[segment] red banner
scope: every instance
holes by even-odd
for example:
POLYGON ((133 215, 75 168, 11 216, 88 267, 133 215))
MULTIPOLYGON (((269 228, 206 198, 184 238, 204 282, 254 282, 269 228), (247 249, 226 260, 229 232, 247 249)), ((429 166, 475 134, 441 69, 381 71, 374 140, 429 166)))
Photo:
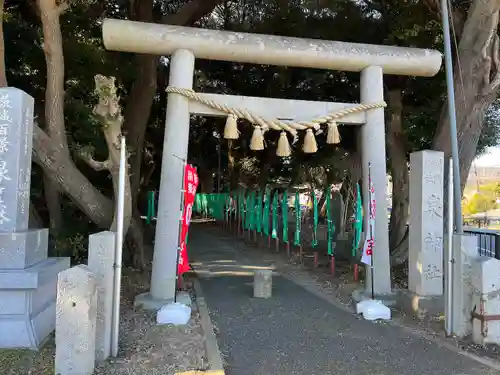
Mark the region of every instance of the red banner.
POLYGON ((199 181, 195 168, 190 165, 186 165, 184 173, 184 199, 181 226, 178 269, 178 277, 189 270, 189 265, 186 244, 186 239, 189 225, 192 213, 192 210, 199 181))

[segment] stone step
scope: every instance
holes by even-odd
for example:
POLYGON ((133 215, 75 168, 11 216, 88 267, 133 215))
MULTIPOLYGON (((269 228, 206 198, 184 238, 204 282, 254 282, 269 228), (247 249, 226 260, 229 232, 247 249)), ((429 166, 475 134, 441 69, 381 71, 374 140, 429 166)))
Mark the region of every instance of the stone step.
POLYGON ((25 269, 16 270, 0 269, 0 290, 5 289, 35 289, 39 286, 44 284, 58 274, 62 270, 69 268, 69 258, 49 258, 45 260, 25 269))

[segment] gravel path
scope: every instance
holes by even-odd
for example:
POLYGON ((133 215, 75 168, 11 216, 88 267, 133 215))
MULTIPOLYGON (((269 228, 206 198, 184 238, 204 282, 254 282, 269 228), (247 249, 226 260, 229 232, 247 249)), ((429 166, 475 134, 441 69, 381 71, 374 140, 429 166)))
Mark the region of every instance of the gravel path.
POLYGON ((226 362, 229 375, 319 374, 422 375, 490 375, 499 373, 455 352, 394 325, 368 322, 343 309, 328 302, 284 277, 276 275, 273 280, 273 298, 266 300, 252 299, 252 277, 247 275, 257 266, 277 266, 270 257, 252 255, 252 249, 227 236, 223 237, 218 230, 207 227, 201 230, 195 226, 190 230, 190 258, 199 264, 194 267, 220 277, 201 279, 207 304, 218 333, 219 343, 226 362))

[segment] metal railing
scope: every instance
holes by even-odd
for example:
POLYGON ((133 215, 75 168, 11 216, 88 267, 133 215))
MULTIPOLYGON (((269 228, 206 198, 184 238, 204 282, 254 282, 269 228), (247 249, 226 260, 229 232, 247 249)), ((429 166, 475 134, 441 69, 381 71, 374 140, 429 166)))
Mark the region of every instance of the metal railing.
POLYGON ((470 228, 465 227, 463 232, 477 237, 477 247, 479 255, 500 259, 500 231, 488 229, 470 228))

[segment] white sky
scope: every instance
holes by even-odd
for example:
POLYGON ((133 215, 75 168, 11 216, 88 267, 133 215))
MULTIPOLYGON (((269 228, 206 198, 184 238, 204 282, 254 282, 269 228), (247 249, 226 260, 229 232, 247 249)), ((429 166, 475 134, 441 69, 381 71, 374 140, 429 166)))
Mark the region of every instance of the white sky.
POLYGON ((495 147, 489 148, 487 152, 476 159, 475 162, 477 166, 486 167, 496 166, 500 166, 500 146, 495 147))

